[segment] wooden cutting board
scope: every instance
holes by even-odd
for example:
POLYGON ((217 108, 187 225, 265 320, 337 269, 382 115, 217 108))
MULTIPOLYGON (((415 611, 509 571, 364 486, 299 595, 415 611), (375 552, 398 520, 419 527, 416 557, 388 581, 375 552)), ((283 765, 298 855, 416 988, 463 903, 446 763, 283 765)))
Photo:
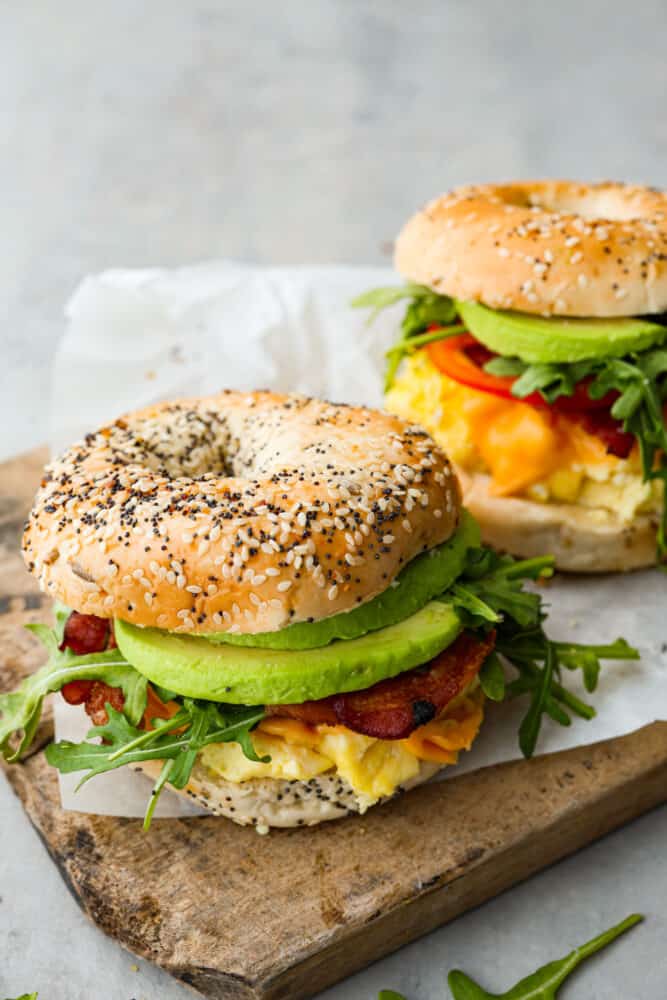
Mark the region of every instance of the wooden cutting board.
MULTIPOLYGON (((4 769, 29 817, 82 909, 99 927, 134 953, 157 963, 208 998, 303 999, 458 915, 667 799, 667 723, 656 723, 630 735, 565 752, 494 767, 418 789, 362 817, 265 836, 215 817, 155 821, 149 835, 142 833, 140 821, 65 812, 60 808, 57 781, 40 750, 53 734, 49 718, 45 719, 32 752, 21 764, 4 769)), ((19 532, 45 456, 35 453, 0 466, 0 684, 5 689, 40 662, 41 651, 21 624, 46 618, 48 607, 24 569, 17 551, 19 532)))

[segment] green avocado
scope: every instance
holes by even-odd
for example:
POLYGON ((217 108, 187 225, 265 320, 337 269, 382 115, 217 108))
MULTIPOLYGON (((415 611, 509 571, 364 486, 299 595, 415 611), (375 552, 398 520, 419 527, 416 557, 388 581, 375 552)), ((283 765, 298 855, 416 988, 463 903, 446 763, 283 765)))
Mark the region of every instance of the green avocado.
POLYGON ((298 703, 344 692, 363 689, 426 662, 451 644, 464 627, 452 605, 434 600, 403 621, 355 639, 335 641, 324 647, 308 651, 263 649, 214 644, 202 637, 175 634, 152 628, 140 628, 119 620, 115 620, 115 637, 121 652, 136 669, 154 683, 184 696, 229 703, 249 705, 298 703))
POLYGON ((461 574, 468 549, 480 545, 479 527, 471 515, 464 510, 457 532, 446 542, 414 558, 401 572, 392 585, 367 603, 345 612, 314 622, 295 623, 277 631, 253 634, 210 633, 205 636, 210 642, 275 649, 307 649, 324 646, 335 640, 342 639, 349 640, 406 619, 435 597, 445 592, 461 574))
POLYGON ((596 319, 551 317, 547 318, 523 313, 494 310, 475 302, 457 302, 458 313, 473 336, 491 350, 506 357, 517 357, 529 363, 571 363, 592 358, 621 357, 631 352, 638 352, 663 343, 667 337, 667 327, 639 318, 608 318, 596 319))

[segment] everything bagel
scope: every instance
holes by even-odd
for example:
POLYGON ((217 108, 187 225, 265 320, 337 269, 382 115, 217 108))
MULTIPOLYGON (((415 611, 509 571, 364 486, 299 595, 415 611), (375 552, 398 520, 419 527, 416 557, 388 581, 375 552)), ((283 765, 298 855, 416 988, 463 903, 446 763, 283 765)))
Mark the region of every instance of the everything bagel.
POLYGON ((410 280, 457 299, 478 301, 492 308, 571 317, 613 317, 660 313, 667 310, 667 193, 646 187, 608 182, 593 184, 548 180, 460 187, 434 200, 409 220, 396 241, 395 265, 410 280))
POLYGON ((455 532, 460 512, 459 491, 447 459, 422 430, 385 414, 293 396, 228 391, 216 396, 162 404, 129 414, 70 448, 48 467, 23 537, 25 562, 49 594, 84 613, 172 631, 199 633, 224 631, 254 634, 347 611, 385 590, 406 563, 424 550, 442 543, 455 532))

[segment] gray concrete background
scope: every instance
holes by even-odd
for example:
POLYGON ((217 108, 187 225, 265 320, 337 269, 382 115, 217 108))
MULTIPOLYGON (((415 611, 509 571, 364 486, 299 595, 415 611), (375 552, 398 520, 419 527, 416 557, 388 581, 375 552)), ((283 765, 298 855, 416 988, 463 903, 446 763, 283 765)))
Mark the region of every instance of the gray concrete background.
MULTIPOLYGON (((662 2, 486 2, 445 0, 284 0, 283 4, 155 0, 87 3, 82 0, 0 0, 0 338, 0 458, 44 440, 49 365, 61 326, 62 304, 83 274, 109 266, 171 265, 221 255, 270 264, 386 262, 389 242, 405 216, 425 198, 456 182, 534 175, 614 177, 664 184, 667 147, 665 39, 667 8, 662 2)), ((460 965, 497 989, 637 908, 648 914, 647 923, 576 977, 566 996, 606 1000, 654 998, 666 993, 667 810, 662 809, 327 993, 327 1000, 371 999, 381 986, 402 989, 411 1000, 445 1000, 445 970, 460 965)), ((174 1000, 191 995, 156 970, 134 960, 100 935, 79 913, 5 784, 0 783, 0 997, 38 988, 41 1000, 174 1000)))

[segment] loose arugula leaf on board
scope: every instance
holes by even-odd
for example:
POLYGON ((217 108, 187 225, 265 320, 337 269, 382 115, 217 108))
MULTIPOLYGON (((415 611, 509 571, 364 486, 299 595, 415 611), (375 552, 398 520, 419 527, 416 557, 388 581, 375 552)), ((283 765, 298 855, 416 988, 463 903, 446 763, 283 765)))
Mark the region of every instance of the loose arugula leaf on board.
POLYGON ((7 762, 14 762, 30 746, 40 720, 44 697, 49 693, 59 691, 66 683, 81 679, 102 681, 112 687, 122 688, 125 700, 124 712, 131 721, 137 723, 142 717, 146 704, 147 680, 130 665, 117 648, 82 656, 75 655, 70 649, 60 650, 59 645, 62 638, 62 629, 58 612, 56 629, 37 624, 26 626, 45 646, 49 652, 48 662, 34 674, 24 679, 18 689, 13 692, 0 694, 0 748, 7 762), (14 734, 22 734, 14 747, 11 741, 14 734))
POLYGON ((37 992, 28 994, 24 994, 14 1000, 37 1000, 38 996, 37 992))
POLYGON ((562 958, 546 964, 508 990, 502 993, 491 993, 485 990, 469 976, 459 970, 453 970, 447 977, 453 1000, 555 1000, 558 990, 575 969, 593 954, 600 951, 625 932, 644 919, 641 914, 632 914, 618 924, 577 948, 562 958))
POLYGON ((378 995, 378 1000, 407 1000, 404 996, 392 990, 382 990, 378 995))
POLYGON ((165 761, 154 787, 145 818, 145 828, 149 826, 159 795, 167 783, 181 789, 187 785, 199 751, 208 744, 234 741, 240 743, 246 756, 256 762, 268 762, 269 758, 257 756, 249 734, 251 729, 264 717, 264 708, 231 706, 185 698, 179 711, 168 720, 154 720, 154 729, 148 730, 140 729, 130 723, 123 712, 119 712, 107 703, 108 722, 90 729, 87 740, 99 738, 101 743, 60 741, 47 746, 45 753, 48 762, 62 773, 85 772, 78 787, 96 775, 128 765, 153 760, 165 761))

